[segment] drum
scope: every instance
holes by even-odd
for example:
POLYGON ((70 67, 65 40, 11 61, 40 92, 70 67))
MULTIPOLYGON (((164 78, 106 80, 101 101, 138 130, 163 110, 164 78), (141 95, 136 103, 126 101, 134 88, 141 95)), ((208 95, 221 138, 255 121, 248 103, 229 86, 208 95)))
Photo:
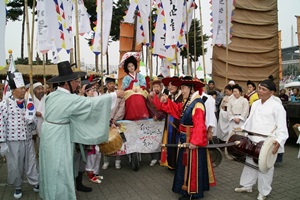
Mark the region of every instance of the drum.
POLYGON ((121 149, 122 145, 122 139, 117 129, 115 128, 111 128, 109 132, 109 137, 107 142, 99 144, 101 154, 108 155, 116 153, 117 151, 121 149))
POLYGON ((266 173, 270 170, 269 169, 273 167, 276 161, 278 153, 278 150, 275 155, 274 153, 273 155, 274 142, 276 141, 274 137, 268 137, 262 144, 258 159, 258 163, 259 169, 262 173, 266 173))
POLYGON ((241 144, 228 147, 227 146, 227 151, 230 156, 234 158, 233 159, 244 163, 246 156, 248 156, 252 157, 254 161, 258 166, 259 170, 263 173, 267 173, 270 168, 274 166, 277 157, 277 153, 275 154, 272 153, 274 145, 273 144, 276 138, 272 137, 268 137, 265 141, 261 141, 257 143, 253 143, 248 137, 243 136, 234 134, 229 138, 228 142, 231 142, 240 141, 240 143, 241 144))

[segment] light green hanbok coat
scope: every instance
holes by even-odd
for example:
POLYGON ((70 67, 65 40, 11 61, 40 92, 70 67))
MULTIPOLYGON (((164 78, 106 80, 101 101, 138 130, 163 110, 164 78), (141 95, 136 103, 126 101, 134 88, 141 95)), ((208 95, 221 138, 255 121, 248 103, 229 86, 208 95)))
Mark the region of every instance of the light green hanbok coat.
POLYGON ((84 97, 58 90, 49 94, 46 100, 45 111, 45 120, 42 126, 41 140, 39 153, 40 175, 40 197, 45 200, 71 200, 76 198, 74 183, 73 161, 74 143, 89 144, 99 144, 108 140, 110 114, 112 98, 110 94, 91 98, 84 97))

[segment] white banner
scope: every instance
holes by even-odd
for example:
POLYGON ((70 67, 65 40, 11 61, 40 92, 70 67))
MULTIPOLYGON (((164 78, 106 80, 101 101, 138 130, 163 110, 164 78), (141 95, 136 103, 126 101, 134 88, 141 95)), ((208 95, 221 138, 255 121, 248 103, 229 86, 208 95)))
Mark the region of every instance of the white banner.
POLYGON ((4 68, 6 66, 6 62, 5 45, 5 37, 6 19, 6 10, 4 0, 0 0, 0 45, 0 70, 4 68))
POLYGON ((180 0, 172 0, 174 1, 166 0, 161 0, 164 9, 166 22, 166 40, 165 45, 177 45, 177 44, 182 26, 183 20, 183 15, 184 1, 180 0))
POLYGON ((156 54, 162 57, 165 57, 169 59, 173 59, 175 56, 175 48, 170 47, 168 48, 165 47, 165 43, 166 39, 165 35, 166 33, 165 15, 163 7, 160 1, 161 0, 157 0, 158 7, 157 12, 157 17, 156 24, 154 32, 154 37, 153 54, 156 54))
POLYGON ((105 0, 102 2, 103 4, 103 20, 101 20, 101 4, 101 0, 97 0, 97 24, 94 31, 95 33, 93 41, 93 45, 92 49, 95 54, 99 54, 101 51, 102 55, 105 55, 107 52, 109 37, 111 26, 112 17, 113 1, 109 0, 105 0), (102 48, 102 52, 101 49, 101 21, 104 21, 102 22, 103 26, 103 31, 102 38, 103 36, 102 48))
MULTIPOLYGON (((89 15, 87 12, 87 10, 84 4, 84 1, 82 0, 77 0, 78 2, 78 20, 79 28, 78 26, 79 32, 79 33, 81 36, 91 31, 91 29, 89 15)), ((76 35, 76 26, 75 13, 75 9, 73 9, 72 16, 72 23, 73 35, 76 35)))
MULTIPOLYGON (((139 0, 138 3, 139 10, 142 27, 139 28, 143 31, 142 32, 143 40, 141 41, 145 44, 149 44, 149 18, 151 6, 150 4, 150 0, 139 0)), ((141 44, 137 42, 137 46, 139 44, 141 44)))
MULTIPOLYGON (((6 80, 4 86, 3 92, 3 96, 2 100, 4 100, 8 98, 12 94, 10 88, 8 84, 9 78, 10 77, 6 76, 6 80)), ((8 71, 10 71, 12 73, 16 71, 15 63, 13 58, 12 53, 9 57, 9 61, 10 63, 8 71)))
POLYGON ((228 20, 226 23, 226 0, 220 0, 216 1, 212 1, 212 10, 213 30, 213 45, 216 44, 221 46, 222 45, 226 46, 226 25, 227 23, 228 36, 227 40, 229 45, 231 43, 230 36, 230 31, 232 24, 231 22, 232 12, 234 8, 233 3, 234 0, 228 0, 228 12, 227 10, 228 16, 228 20))
POLYGON ((127 23, 132 23, 133 25, 134 21, 135 13, 137 5, 137 2, 133 0, 130 4, 126 14, 124 18, 124 22, 127 23))
POLYGON ((118 121, 121 125, 122 126, 121 131, 123 131, 125 135, 126 139, 126 141, 123 146, 123 151, 118 152, 119 155, 126 154, 135 153, 133 152, 146 153, 159 152, 161 151, 161 147, 162 137, 164 129, 164 121, 153 121, 153 119, 149 119, 147 120, 130 121, 126 120, 118 121))
POLYGON ((54 34, 60 35, 59 34, 57 22, 55 25, 53 22, 55 18, 56 20, 56 14, 54 1, 48 1, 46 5, 46 0, 39 0, 41 1, 37 1, 37 41, 38 51, 44 54, 48 52, 51 49, 52 45, 52 39, 54 34))

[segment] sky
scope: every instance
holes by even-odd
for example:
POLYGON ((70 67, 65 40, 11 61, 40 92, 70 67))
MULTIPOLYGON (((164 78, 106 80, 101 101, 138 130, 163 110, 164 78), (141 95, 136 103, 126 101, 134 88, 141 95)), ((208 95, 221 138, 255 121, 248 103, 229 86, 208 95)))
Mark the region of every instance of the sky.
MULTIPOLYGON (((278 0, 278 21, 279 25, 278 29, 281 30, 282 36, 282 48, 291 46, 293 40, 293 45, 298 45, 297 37, 296 33, 297 29, 296 19, 295 15, 300 16, 300 0, 278 0), (293 25, 293 35, 291 32, 291 28, 293 25)), ((10 49, 12 49, 14 58, 20 57, 21 53, 20 49, 21 39, 21 22, 14 22, 8 21, 6 28, 5 39, 6 41, 5 46, 6 52, 10 49)), ((204 34, 211 35, 210 31, 211 27, 210 16, 210 7, 209 0, 201 0, 202 12, 202 17, 204 34)), ((81 61, 87 64, 94 64, 94 54, 89 48, 85 39, 81 37, 80 42, 81 61)), ((109 48, 109 65, 118 65, 120 60, 119 55, 119 42, 113 42, 109 48)), ((211 44, 212 42, 211 38, 205 45, 208 51, 205 56, 205 61, 206 65, 207 73, 211 73, 211 65, 212 49, 211 44)), ((59 55, 62 62, 70 57, 66 54, 63 49, 59 55)), ((27 46, 25 46, 24 50, 25 57, 27 57, 27 46)), ((26 34, 25 37, 25 44, 27 44, 26 41, 26 34)), ((105 58, 104 59, 103 63, 106 63, 105 58)), ((6 56, 8 59, 8 52, 6 56)), ((204 65, 201 63, 202 67, 204 65)), ((200 60, 202 61, 202 57, 200 60)))

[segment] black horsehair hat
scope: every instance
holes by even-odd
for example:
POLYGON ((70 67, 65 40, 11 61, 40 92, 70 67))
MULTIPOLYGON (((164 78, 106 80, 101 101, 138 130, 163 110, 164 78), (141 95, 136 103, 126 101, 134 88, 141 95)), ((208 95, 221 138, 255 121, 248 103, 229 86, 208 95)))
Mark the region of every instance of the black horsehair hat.
POLYGON ((48 80, 47 82, 50 83, 58 83, 62 82, 71 81, 77 79, 86 75, 86 72, 81 71, 73 72, 70 64, 69 61, 64 61, 57 64, 58 68, 58 71, 59 75, 48 80))

